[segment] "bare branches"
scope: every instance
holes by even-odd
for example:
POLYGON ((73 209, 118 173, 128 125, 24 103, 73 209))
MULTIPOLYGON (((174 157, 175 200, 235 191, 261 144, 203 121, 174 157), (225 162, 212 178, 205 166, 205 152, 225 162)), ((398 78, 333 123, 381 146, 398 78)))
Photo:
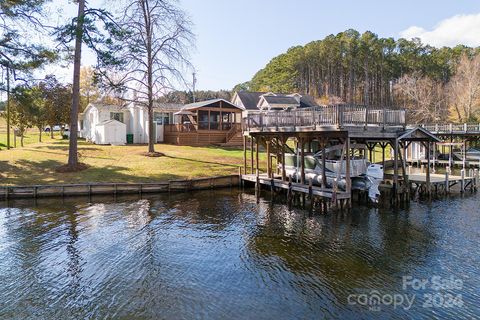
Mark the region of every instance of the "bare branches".
POLYGON ((453 120, 463 123, 474 120, 476 121, 480 115, 480 54, 475 55, 471 59, 468 55, 464 54, 461 58, 458 64, 454 75, 451 79, 448 86, 449 101, 451 108, 451 115, 453 120))
POLYGON ((448 115, 444 85, 425 76, 422 76, 417 73, 412 73, 414 74, 402 76, 397 82, 394 89, 403 101, 409 113, 409 118, 413 120, 416 123, 436 123, 440 121, 444 121, 448 115))
MULTIPOLYGON (((148 107, 149 115, 149 152, 154 152, 153 145, 153 102, 162 95, 172 90, 177 86, 186 86, 187 82, 184 76, 186 70, 192 68, 189 59, 189 51, 193 46, 194 36, 191 30, 191 23, 184 12, 177 7, 175 0, 134 0, 125 5, 120 24, 124 30, 128 30, 129 34, 122 40, 122 46, 116 55, 117 59, 122 62, 121 67, 115 69, 115 74, 122 74, 116 79, 120 82, 115 83, 109 80, 112 87, 118 92, 124 92, 124 100, 132 100, 131 93, 135 97, 135 101, 148 107)), ((109 76, 104 71, 103 76, 109 76)))

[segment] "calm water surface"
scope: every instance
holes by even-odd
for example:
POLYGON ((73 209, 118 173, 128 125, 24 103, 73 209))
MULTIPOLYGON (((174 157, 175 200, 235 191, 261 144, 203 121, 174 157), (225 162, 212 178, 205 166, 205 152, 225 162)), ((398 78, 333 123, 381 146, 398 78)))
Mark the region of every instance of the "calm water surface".
POLYGON ((257 203, 253 195, 233 190, 224 190, 172 195, 151 196, 144 198, 109 198, 21 201, 0 204, 0 318, 30 318, 53 319, 80 318, 249 319, 347 319, 430 318, 471 319, 480 317, 480 256, 478 252, 480 241, 480 197, 453 198, 431 203, 412 203, 409 209, 395 211, 358 207, 348 214, 311 215, 299 209, 289 210, 284 204, 271 204, 268 195, 257 203), (403 276, 430 281, 424 288, 403 287, 403 276), (398 299, 406 295, 415 299, 410 308, 406 304, 393 306, 389 297, 398 299), (362 298, 379 295, 384 302, 365 305, 362 298), (446 285, 440 289, 432 285, 435 275, 446 285))

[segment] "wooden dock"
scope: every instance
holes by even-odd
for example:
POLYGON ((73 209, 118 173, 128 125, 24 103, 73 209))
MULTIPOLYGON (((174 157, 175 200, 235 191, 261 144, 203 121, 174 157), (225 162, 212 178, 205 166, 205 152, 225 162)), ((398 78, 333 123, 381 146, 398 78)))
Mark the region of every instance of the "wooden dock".
MULTIPOLYGON (((478 179, 478 170, 474 175, 466 177, 465 175, 459 176, 449 175, 447 172, 445 175, 437 174, 430 174, 430 182, 431 188, 435 189, 436 192, 442 191, 445 193, 449 193, 452 187, 458 185, 461 193, 462 193, 469 189, 473 191, 477 189, 478 179)), ((426 187, 427 183, 427 179, 426 175, 420 174, 412 174, 407 176, 408 177, 411 188, 415 191, 420 189, 426 187)))
MULTIPOLYGON (((406 113, 404 109, 394 108, 373 108, 362 106, 344 104, 286 110, 249 113, 244 122, 244 172, 251 172, 243 179, 254 182, 258 185, 272 185, 272 188, 288 189, 299 193, 314 192, 305 175, 305 154, 322 154, 321 160, 326 158, 325 150, 333 146, 340 146, 342 154, 336 155, 335 161, 345 161, 345 195, 327 190, 318 190, 320 196, 327 200, 335 196, 345 197, 351 206, 351 193, 350 160, 357 157, 365 158, 374 164, 376 147, 381 146, 382 164, 385 169, 387 163, 386 154, 387 146, 393 150, 393 175, 385 175, 389 191, 388 196, 394 204, 410 201, 411 191, 423 195, 442 194, 442 188, 447 194, 452 186, 459 185, 462 193, 469 188, 476 191, 478 180, 478 172, 473 179, 471 172, 467 175, 466 170, 480 164, 469 161, 462 161, 463 172, 462 176, 449 176, 435 175, 435 165, 447 165, 448 161, 432 159, 431 150, 435 150, 437 145, 449 140, 462 139, 465 146, 467 140, 476 141, 480 135, 480 124, 471 125, 425 126, 409 126, 406 121, 406 113), (426 159, 425 174, 408 176, 411 170, 408 166, 407 151, 412 143, 418 143, 425 149, 426 159), (297 167, 300 184, 290 183, 287 178, 285 167, 286 153, 294 154, 300 163, 297 167), (266 175, 259 175, 260 159, 258 154, 261 147, 266 151, 266 175), (366 146, 355 151, 354 145, 366 146)), ((422 166, 422 161, 417 165, 422 166)), ((460 164, 457 160, 454 164, 460 164)))
MULTIPOLYGON (((350 199, 350 194, 347 192, 339 190, 336 191, 331 188, 323 188, 316 186, 311 186, 304 184, 293 182, 282 181, 280 175, 273 178, 269 178, 266 174, 260 174, 258 178, 258 182, 262 185, 268 188, 272 187, 287 190, 291 189, 291 191, 306 194, 312 194, 312 195, 330 200, 334 199, 341 200, 345 200, 350 199)), ((246 175, 242 175, 242 180, 257 183, 257 179, 256 175, 252 174, 248 174, 246 175)))
POLYGON ((0 199, 6 200, 10 199, 27 198, 55 197, 76 196, 109 195, 155 193, 180 192, 184 192, 192 190, 199 190, 237 186, 240 182, 239 175, 224 176, 194 179, 184 180, 175 180, 152 183, 99 183, 77 184, 47 185, 11 186, 0 186, 0 199))

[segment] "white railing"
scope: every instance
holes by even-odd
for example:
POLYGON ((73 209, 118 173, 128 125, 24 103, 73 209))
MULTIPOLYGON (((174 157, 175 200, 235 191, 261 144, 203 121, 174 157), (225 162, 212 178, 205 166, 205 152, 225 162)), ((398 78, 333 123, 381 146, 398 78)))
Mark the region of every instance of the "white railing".
POLYGON ((464 123, 466 124, 438 124, 422 125, 422 127, 426 129, 435 134, 464 134, 473 133, 475 134, 480 133, 480 124, 470 124, 464 123))

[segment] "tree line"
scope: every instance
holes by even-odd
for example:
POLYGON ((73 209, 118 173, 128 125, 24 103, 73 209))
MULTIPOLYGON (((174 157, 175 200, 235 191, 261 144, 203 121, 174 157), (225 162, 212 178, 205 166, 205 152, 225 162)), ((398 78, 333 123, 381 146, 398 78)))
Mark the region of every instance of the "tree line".
POLYGON ((351 29, 334 35, 330 35, 322 40, 314 41, 303 46, 292 47, 285 53, 274 58, 249 81, 237 87, 257 91, 297 92, 311 95, 323 103, 348 103, 361 104, 379 107, 388 106, 407 107, 411 121, 423 122, 449 121, 475 121, 479 119, 480 106, 478 76, 474 74, 477 70, 479 48, 471 48, 464 46, 436 48, 421 43, 419 39, 408 40, 404 39, 382 38, 369 31, 362 34, 351 29), (465 86, 473 86, 469 92, 461 92, 465 86))

